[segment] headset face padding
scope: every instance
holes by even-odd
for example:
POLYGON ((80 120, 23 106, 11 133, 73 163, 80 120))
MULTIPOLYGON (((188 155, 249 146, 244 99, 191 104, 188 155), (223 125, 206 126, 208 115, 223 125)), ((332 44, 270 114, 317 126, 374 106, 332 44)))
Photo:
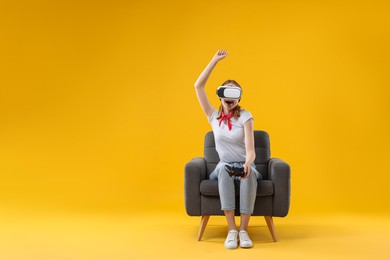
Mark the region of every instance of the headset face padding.
POLYGON ((240 100, 241 98, 242 92, 241 88, 237 87, 227 86, 221 86, 217 89, 216 93, 219 98, 234 99, 236 99, 240 100))
MULTIPOLYGON (((238 101, 239 103, 241 99, 239 99, 238 101)), ((221 97, 219 100, 221 101, 221 97)))

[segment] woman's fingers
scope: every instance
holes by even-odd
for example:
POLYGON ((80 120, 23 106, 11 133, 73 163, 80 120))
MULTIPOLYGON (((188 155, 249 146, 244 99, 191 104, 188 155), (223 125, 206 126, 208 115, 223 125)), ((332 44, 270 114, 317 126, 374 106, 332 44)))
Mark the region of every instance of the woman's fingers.
POLYGON ((214 55, 213 59, 217 61, 219 61, 225 58, 227 54, 227 51, 223 50, 218 50, 216 54, 214 55))
POLYGON ((245 179, 249 176, 250 172, 250 168, 248 166, 244 166, 245 177, 244 175, 243 179, 245 179))
POLYGON ((227 54, 227 51, 223 50, 219 50, 218 53, 219 56, 222 56, 227 54))

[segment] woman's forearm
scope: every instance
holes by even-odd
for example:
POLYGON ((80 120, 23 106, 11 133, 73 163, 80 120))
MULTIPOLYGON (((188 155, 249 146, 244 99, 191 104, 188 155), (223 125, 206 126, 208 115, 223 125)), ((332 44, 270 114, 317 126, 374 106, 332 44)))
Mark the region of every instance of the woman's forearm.
POLYGON ((247 152, 246 155, 246 159, 245 164, 250 165, 254 162, 255 158, 255 156, 256 156, 254 151, 250 151, 252 152, 247 152))
POLYGON ((204 88, 205 85, 212 71, 216 65, 218 61, 213 58, 206 67, 200 75, 194 85, 197 88, 204 88))

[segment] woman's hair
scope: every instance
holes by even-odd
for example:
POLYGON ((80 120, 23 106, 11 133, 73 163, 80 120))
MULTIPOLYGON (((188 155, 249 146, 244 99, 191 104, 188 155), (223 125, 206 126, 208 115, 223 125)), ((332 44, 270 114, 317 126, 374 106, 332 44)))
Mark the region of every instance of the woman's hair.
MULTIPOLYGON (((242 109, 237 103, 237 106, 233 108, 234 114, 234 118, 237 120, 240 116, 240 112, 242 109)), ((226 80, 222 85, 222 86, 226 85, 230 83, 235 85, 240 88, 242 92, 242 87, 234 80, 226 80)), ((220 119, 222 116, 222 102, 219 108, 218 113, 216 119, 220 119)))

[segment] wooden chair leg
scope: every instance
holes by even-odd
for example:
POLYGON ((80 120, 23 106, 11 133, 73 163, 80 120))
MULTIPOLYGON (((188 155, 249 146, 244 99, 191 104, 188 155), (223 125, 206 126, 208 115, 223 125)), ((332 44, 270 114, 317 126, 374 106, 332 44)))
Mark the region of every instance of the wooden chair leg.
POLYGON ((211 217, 209 216, 202 216, 199 230, 198 235, 198 241, 200 241, 202 237, 206 227, 209 219, 211 217))
POLYGON ((274 242, 277 242, 277 237, 275 229, 273 220, 272 216, 264 216, 265 220, 266 220, 267 224, 268 227, 274 242))

